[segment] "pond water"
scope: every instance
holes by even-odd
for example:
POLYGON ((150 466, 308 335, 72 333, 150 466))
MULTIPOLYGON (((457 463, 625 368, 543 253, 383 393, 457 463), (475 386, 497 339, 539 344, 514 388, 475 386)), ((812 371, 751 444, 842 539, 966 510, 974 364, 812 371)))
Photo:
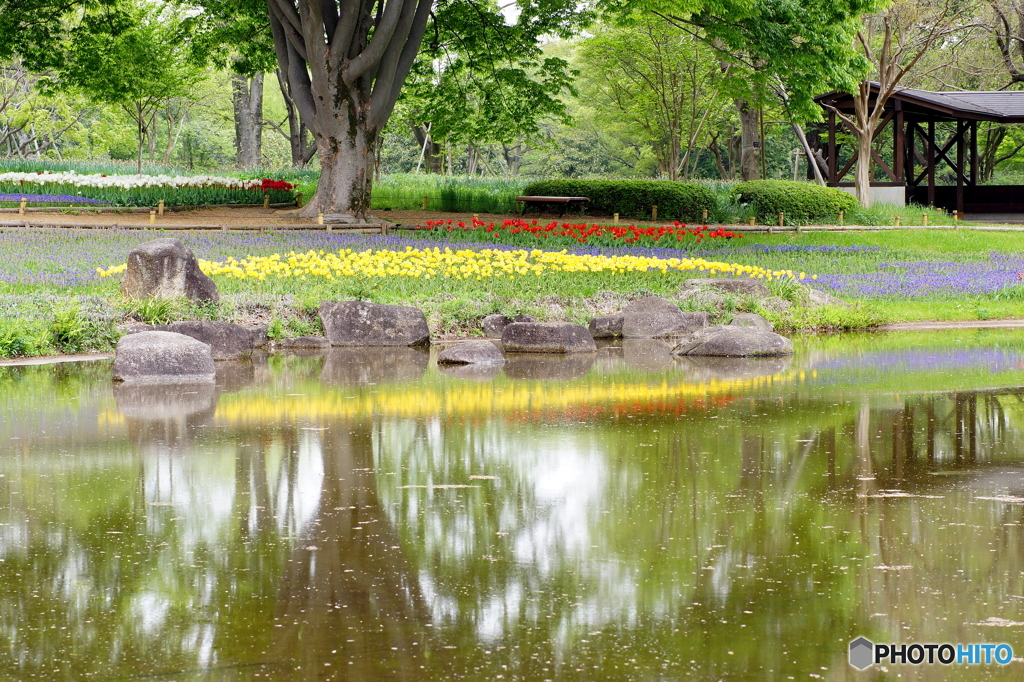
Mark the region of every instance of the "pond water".
POLYGON ((1024 643, 1024 339, 1019 330, 865 336, 801 340, 792 360, 673 360, 661 342, 619 342, 587 357, 518 356, 499 371, 439 371, 428 352, 411 349, 355 351, 220 363, 216 387, 132 387, 111 385, 109 361, 0 369, 0 679, 314 680, 447 679, 499 680, 862 679, 884 676, 935 679, 1020 678, 1024 643), (900 666, 860 673, 847 664, 847 643, 862 635, 875 642, 1009 643, 1018 659, 1009 665, 900 666))

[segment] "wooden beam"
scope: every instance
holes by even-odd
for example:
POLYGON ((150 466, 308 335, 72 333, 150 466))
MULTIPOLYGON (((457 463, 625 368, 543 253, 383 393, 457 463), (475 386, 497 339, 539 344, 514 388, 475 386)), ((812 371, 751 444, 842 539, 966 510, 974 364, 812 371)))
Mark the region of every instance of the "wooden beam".
POLYGON ((904 114, 902 106, 902 101, 897 99, 894 103, 895 114, 893 144, 894 174, 897 181, 901 182, 905 181, 905 161, 906 157, 904 125, 904 114))
POLYGON ((978 121, 974 121, 970 122, 971 134, 969 172, 969 183, 972 187, 977 185, 978 149, 978 121))
POLYGON ((871 155, 874 160, 884 171, 892 182, 900 182, 896 175, 876 151, 872 147, 871 151, 871 155))

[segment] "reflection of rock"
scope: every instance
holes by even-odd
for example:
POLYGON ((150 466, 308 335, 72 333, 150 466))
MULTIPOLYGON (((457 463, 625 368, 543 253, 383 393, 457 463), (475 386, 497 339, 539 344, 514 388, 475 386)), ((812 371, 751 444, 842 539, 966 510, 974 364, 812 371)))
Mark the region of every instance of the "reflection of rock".
POLYGON ((490 365, 499 365, 504 364, 504 358, 501 351, 495 344, 487 340, 472 340, 450 347, 439 353, 437 361, 438 365, 465 365, 469 364, 490 365))
POLYGON ((675 347, 673 354, 681 355, 739 357, 792 355, 793 351, 792 342, 788 339, 777 334, 738 326, 716 326, 703 329, 675 347))
POLYGON ((115 384, 113 388, 114 397, 119 410, 125 418, 131 440, 142 445, 157 443, 169 446, 174 446, 190 438, 191 431, 210 422, 216 410, 217 390, 213 382, 178 385, 154 384, 115 384))
POLYGON ((121 287, 122 293, 129 298, 139 300, 150 298, 170 299, 184 297, 195 300, 216 302, 218 298, 217 287, 211 279, 201 272, 195 255, 176 238, 160 238, 137 246, 128 254, 127 267, 121 287))
POLYGON ((121 337, 117 345, 113 367, 113 380, 131 383, 180 383, 213 382, 215 375, 215 366, 210 346, 183 334, 160 331, 145 331, 121 337))
POLYGON ((715 380, 719 381, 756 378, 780 373, 788 369, 792 361, 792 356, 753 358, 683 356, 678 359, 680 369, 688 378, 701 383, 715 380))
POLYGON ((321 376, 325 383, 345 385, 361 385, 377 383, 412 381, 420 379, 426 370, 430 353, 425 349, 410 347, 377 347, 375 348, 334 348, 326 354, 324 365, 321 376))
POLYGON ((237 391, 257 383, 264 383, 268 380, 269 370, 267 363, 267 357, 265 353, 255 353, 251 358, 243 360, 233 360, 218 362, 216 366, 216 381, 218 390, 222 392, 232 392, 237 391))
POLYGON ((539 323, 535 322, 516 322, 505 327, 502 338, 502 345, 507 353, 575 353, 596 351, 596 345, 587 328, 579 324, 564 322, 539 323))
POLYGON ((624 363, 632 368, 648 371, 661 371, 673 367, 675 363, 671 352, 673 347, 670 343, 656 339, 622 339, 622 355, 624 363))
POLYGON ((491 381, 501 373, 502 369, 502 365, 498 364, 492 364, 488 365, 438 365, 439 372, 445 375, 461 379, 486 382, 491 381))
POLYGON ((331 302, 327 301, 320 305, 320 316, 324 326, 326 337, 332 346, 358 347, 363 346, 413 346, 430 344, 429 332, 423 312, 414 307, 391 305, 383 305, 360 301, 331 302))
POLYGON ((552 354, 519 354, 507 356, 504 371, 507 376, 513 379, 544 380, 569 380, 581 378, 589 372, 596 359, 596 353, 560 355, 552 354))

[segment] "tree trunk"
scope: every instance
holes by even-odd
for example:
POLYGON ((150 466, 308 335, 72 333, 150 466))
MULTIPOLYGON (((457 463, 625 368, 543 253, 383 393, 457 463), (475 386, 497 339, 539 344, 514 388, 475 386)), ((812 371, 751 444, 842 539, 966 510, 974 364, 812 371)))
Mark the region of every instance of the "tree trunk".
POLYGON ((759 118, 758 111, 749 100, 738 98, 735 103, 739 116, 741 128, 740 139, 740 156, 739 163, 740 177, 742 181, 749 181, 761 178, 760 167, 760 153, 759 118))
POLYGON ((275 69, 286 108, 288 128, 287 138, 290 146, 292 166, 303 167, 311 158, 316 146, 308 144, 308 129, 299 115, 287 80, 282 73, 281 69, 275 69))
POLYGON ((337 211, 348 206, 346 213, 362 218, 369 213, 373 178, 376 146, 379 131, 372 128, 366 120, 367 107, 363 106, 361 93, 347 87, 338 80, 331 89, 329 106, 325 103, 316 109, 315 129, 326 133, 317 132, 316 140, 321 166, 321 173, 316 192, 308 205, 300 213, 314 218, 319 212, 337 211))
POLYGON ((858 160, 856 166, 855 185, 856 197, 861 207, 870 208, 872 202, 870 185, 872 164, 871 149, 872 141, 870 127, 866 133, 857 135, 858 160))
POLYGON ((478 168, 480 154, 480 150, 473 144, 469 144, 467 148, 467 169, 466 171, 467 175, 472 176, 476 175, 478 168))
POLYGON ((436 143, 430 135, 429 130, 421 125, 413 125, 412 130, 421 151, 424 168, 428 174, 441 174, 443 170, 443 157, 441 145, 436 143))
POLYGON ((262 140, 263 106, 263 73, 257 73, 250 79, 237 74, 232 74, 232 94, 235 129, 236 168, 252 168, 260 165, 262 156, 261 144, 262 140))

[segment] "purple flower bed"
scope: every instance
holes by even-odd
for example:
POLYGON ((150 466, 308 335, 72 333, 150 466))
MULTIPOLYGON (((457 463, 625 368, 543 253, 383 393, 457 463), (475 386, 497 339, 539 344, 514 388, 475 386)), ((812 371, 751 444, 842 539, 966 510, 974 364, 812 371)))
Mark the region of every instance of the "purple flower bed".
POLYGON ((0 193, 0 202, 20 202, 23 197, 31 203, 62 204, 108 204, 109 202, 79 196, 65 195, 41 194, 13 193, 0 193))
POLYGON ((992 252, 988 260, 965 263, 942 261, 926 261, 879 263, 876 272, 834 275, 819 275, 817 285, 839 294, 857 297, 875 297, 890 296, 913 297, 941 294, 980 294, 997 292, 1011 286, 1019 285, 1024 277, 1024 256, 992 252))

